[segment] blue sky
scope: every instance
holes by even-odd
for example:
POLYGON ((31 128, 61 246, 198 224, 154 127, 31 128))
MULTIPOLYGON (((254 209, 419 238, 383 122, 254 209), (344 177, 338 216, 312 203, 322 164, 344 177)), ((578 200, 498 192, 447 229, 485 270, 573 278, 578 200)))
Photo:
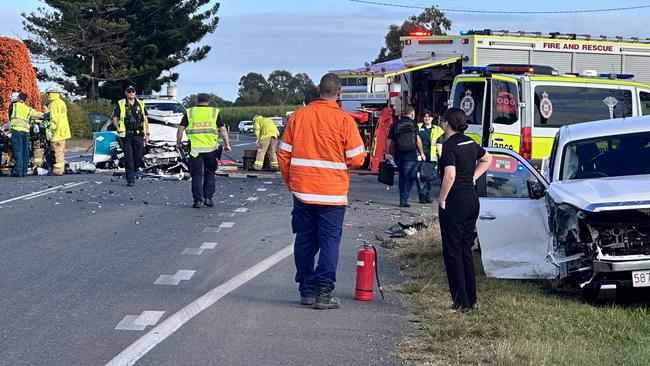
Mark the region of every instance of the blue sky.
MULTIPOLYGON (((266 76, 273 70, 286 69, 293 73, 306 72, 316 82, 327 70, 361 66, 365 62, 374 59, 383 43, 388 24, 401 22, 410 15, 420 12, 416 9, 391 8, 351 2, 347 0, 270 0, 264 1, 242 0, 223 0, 219 13, 220 21, 216 31, 203 39, 201 43, 212 45, 212 51, 202 62, 182 64, 175 71, 179 72, 178 90, 180 98, 200 91, 212 92, 230 100, 236 99, 239 79, 249 72, 259 72, 266 76)), ((446 14, 452 21, 452 35, 469 28, 481 29, 485 28, 550 32, 554 31, 628 36, 650 37, 650 9, 622 12, 573 15, 530 15, 524 16, 453 13, 446 14)), ((647 5, 646 1, 626 0, 615 2, 598 0, 590 1, 562 1, 554 0, 529 2, 504 0, 498 2, 477 0, 428 2, 416 0, 385 0, 381 2, 427 7, 434 4, 444 8, 458 8, 506 10, 572 10, 647 5)), ((42 3, 35 0, 0 0, 0 35, 21 38, 28 36, 22 28, 20 13, 35 11, 42 3)))

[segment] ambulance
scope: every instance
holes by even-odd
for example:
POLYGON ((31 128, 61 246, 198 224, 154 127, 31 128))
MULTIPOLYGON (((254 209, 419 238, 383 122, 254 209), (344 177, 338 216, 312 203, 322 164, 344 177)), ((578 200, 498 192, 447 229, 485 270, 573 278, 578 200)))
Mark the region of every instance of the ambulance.
MULTIPOLYGON (((425 109, 430 109, 437 116, 441 116, 448 107, 450 101, 459 103, 465 96, 465 89, 460 96, 454 94, 462 88, 453 88, 461 80, 466 87, 473 77, 474 89, 484 87, 480 98, 471 90, 476 115, 471 118, 490 118, 491 109, 485 109, 492 101, 492 82, 495 75, 497 88, 504 87, 503 93, 524 93, 515 101, 518 121, 514 122, 505 130, 499 126, 495 127, 496 137, 490 139, 490 125, 482 122, 471 127, 474 139, 484 140, 486 145, 511 146, 516 151, 529 142, 533 145, 542 147, 535 152, 535 148, 529 149, 530 158, 536 160, 546 152, 556 128, 535 130, 534 117, 533 110, 534 100, 538 98, 546 113, 550 113, 548 124, 555 125, 564 114, 562 104, 557 97, 569 89, 548 89, 546 100, 543 95, 533 95, 536 86, 560 83, 556 87, 576 86, 589 82, 587 93, 591 93, 591 86, 598 85, 602 88, 623 88, 624 92, 611 96, 622 104, 613 105, 612 115, 619 116, 623 108, 632 108, 631 116, 642 114, 648 102, 644 83, 650 83, 650 41, 641 39, 560 33, 519 32, 499 31, 490 29, 465 31, 457 35, 432 35, 424 30, 416 29, 410 34, 401 38, 402 58, 362 67, 333 70, 341 79, 343 85, 340 103, 344 110, 366 112, 370 118, 362 125, 369 138, 377 134, 368 132, 381 127, 375 122, 387 107, 396 118, 406 106, 414 106, 420 120, 425 109), (468 67, 485 67, 499 64, 522 65, 542 65, 551 68, 545 71, 539 67, 527 77, 520 71, 490 71, 490 76, 475 70, 475 75, 467 74, 468 67), (617 79, 626 75, 634 75, 634 79, 617 79), (516 79, 518 88, 510 88, 516 79), (550 69, 557 71, 557 75, 551 74, 550 69), (533 103, 526 104, 528 97, 533 103), (524 112, 531 115, 520 116, 524 112), (598 77, 607 74, 606 78, 598 77)), ((381 149, 369 147, 369 151, 379 153, 381 149)), ((465 98, 465 108, 469 108, 470 98, 465 98)))
POLYGON ((485 67, 465 67, 466 73, 455 78, 448 105, 462 109, 467 116, 469 127, 465 133, 483 146, 506 148, 515 151, 538 167, 544 157, 549 156, 555 135, 560 127, 577 123, 644 115, 650 113, 650 86, 630 80, 633 75, 625 74, 597 74, 593 71, 586 71, 578 75, 567 74, 561 75, 552 67, 535 65, 512 65, 496 64, 485 67))

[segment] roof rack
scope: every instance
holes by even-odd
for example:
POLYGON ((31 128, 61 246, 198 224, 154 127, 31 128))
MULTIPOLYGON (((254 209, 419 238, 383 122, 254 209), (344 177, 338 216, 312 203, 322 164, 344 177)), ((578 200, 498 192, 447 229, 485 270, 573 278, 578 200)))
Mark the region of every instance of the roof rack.
POLYGON ((621 36, 611 36, 603 35, 595 36, 587 34, 552 32, 545 34, 541 32, 520 31, 498 30, 489 29, 477 30, 472 29, 467 31, 461 31, 460 35, 476 35, 499 36, 521 37, 536 38, 547 38, 565 40, 605 41, 614 42, 622 42, 633 43, 650 44, 650 38, 642 39, 635 37, 626 38, 621 36))

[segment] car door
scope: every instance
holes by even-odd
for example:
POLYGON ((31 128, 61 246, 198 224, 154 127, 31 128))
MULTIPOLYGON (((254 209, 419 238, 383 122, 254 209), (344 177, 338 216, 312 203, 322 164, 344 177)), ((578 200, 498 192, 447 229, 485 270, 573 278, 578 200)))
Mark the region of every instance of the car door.
POLYGON ((516 153, 507 149, 489 148, 487 149, 493 156, 493 161, 487 172, 479 180, 480 208, 477 228, 484 270, 488 277, 512 279, 535 279, 556 278, 559 273, 558 268, 546 259, 552 248, 551 235, 548 228, 548 216, 544 194, 548 184, 540 174, 524 159, 516 153))

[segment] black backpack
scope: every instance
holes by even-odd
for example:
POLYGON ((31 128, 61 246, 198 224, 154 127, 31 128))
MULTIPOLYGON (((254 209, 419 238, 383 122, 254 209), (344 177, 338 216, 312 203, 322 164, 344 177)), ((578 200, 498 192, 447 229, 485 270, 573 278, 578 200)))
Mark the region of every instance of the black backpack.
POLYGON ((417 150, 415 125, 411 122, 398 122, 396 129, 396 145, 397 149, 401 152, 409 152, 417 150))

